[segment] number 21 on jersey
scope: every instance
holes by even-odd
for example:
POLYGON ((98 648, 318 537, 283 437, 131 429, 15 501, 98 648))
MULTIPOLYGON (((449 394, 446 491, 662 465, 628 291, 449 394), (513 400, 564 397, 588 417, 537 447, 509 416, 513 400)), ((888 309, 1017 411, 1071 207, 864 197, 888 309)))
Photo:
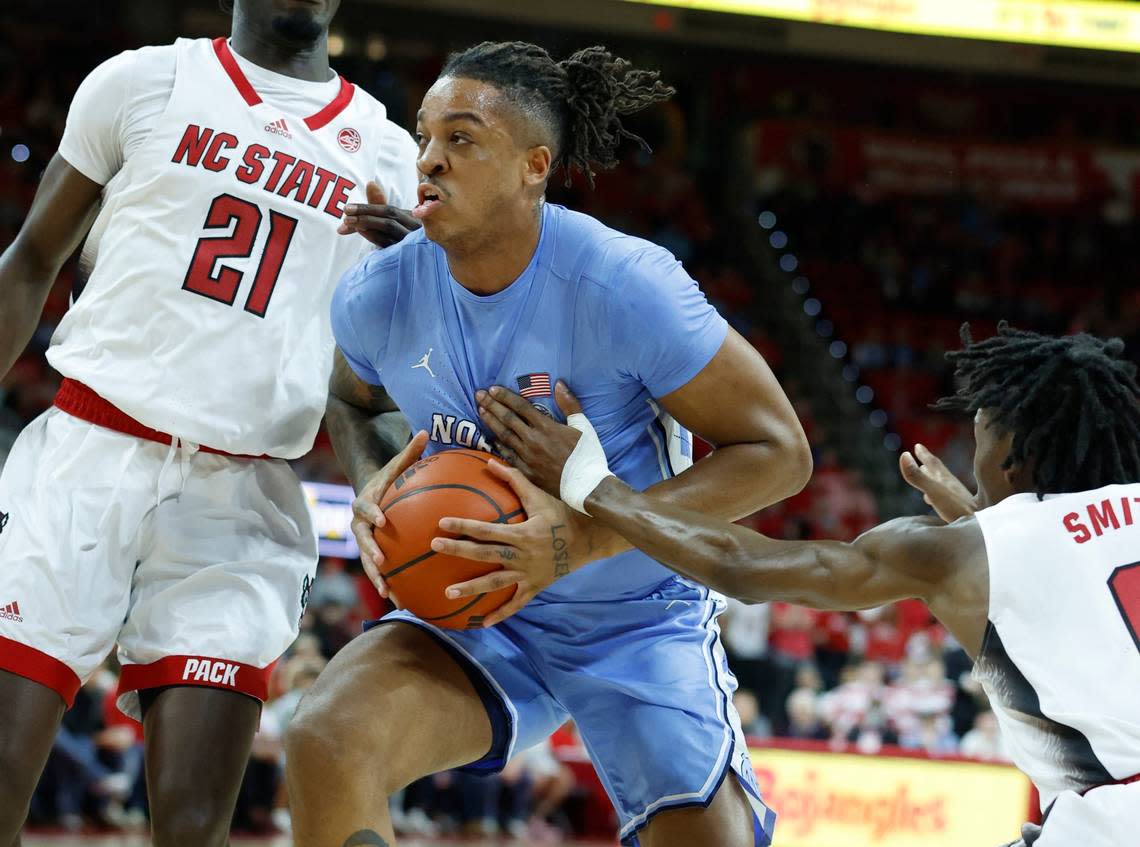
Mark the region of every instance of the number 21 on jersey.
MULTIPOLYGON (((255 204, 228 194, 221 194, 212 201, 204 226, 204 230, 233 230, 228 234, 203 236, 196 245, 182 288, 228 305, 233 305, 245 273, 224 265, 223 260, 249 258, 262 223, 262 210, 255 204)), ((261 318, 265 315, 297 224, 297 219, 269 209, 269 231, 262 256, 254 274, 253 282, 243 309, 261 318)))

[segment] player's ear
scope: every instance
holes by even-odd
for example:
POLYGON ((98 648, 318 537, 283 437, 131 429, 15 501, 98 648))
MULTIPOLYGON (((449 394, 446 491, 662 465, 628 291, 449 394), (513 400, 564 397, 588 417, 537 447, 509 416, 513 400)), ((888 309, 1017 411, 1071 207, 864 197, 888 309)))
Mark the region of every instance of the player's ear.
POLYGON ((537 145, 527 149, 524 174, 524 183, 529 187, 544 186, 550 175, 552 163, 552 154, 550 148, 545 145, 537 145))
POLYGON ((1003 477, 1013 492, 1025 492, 1034 490, 1033 473, 1033 463, 1030 458, 1022 462, 1013 464, 1009 467, 1002 469, 1003 477))

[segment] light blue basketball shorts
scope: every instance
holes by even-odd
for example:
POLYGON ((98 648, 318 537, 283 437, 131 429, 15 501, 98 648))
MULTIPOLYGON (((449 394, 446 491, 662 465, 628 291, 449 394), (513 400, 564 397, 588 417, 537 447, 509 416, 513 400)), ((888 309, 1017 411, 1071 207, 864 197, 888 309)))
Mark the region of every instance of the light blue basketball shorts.
POLYGON ((517 752, 540 742, 570 718, 575 723, 619 817, 621 840, 628 845, 638 845, 637 833, 656 813, 675 808, 708 805, 731 769, 738 775, 752 804, 757 847, 770 845, 776 816, 762 801, 731 695, 736 688, 720 639, 717 617, 726 608, 723 596, 676 576, 642 599, 596 602, 534 602, 494 629, 445 631, 403 611, 394 612, 372 625, 402 620, 430 632, 457 660, 480 692, 492 723, 494 738, 488 754, 467 769, 485 773, 497 771, 517 752))

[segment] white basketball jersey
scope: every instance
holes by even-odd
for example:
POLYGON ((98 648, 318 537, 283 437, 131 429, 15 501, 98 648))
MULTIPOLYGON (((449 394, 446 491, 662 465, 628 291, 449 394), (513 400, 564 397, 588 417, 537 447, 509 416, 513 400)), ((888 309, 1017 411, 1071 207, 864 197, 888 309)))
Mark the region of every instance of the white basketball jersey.
POLYGON ((336 234, 346 202, 365 202, 365 184, 374 178, 385 122, 384 106, 342 79, 339 96, 314 115, 293 115, 262 101, 237 64, 224 40, 177 40, 174 86, 164 113, 142 147, 128 158, 104 191, 104 202, 83 253, 94 267, 83 291, 63 318, 47 356, 59 373, 81 382, 148 427, 231 453, 296 458, 310 449, 325 407, 333 347, 328 312, 336 280, 371 247, 362 236, 336 234))
POLYGON ((1038 499, 1032 494, 1017 495, 976 514, 985 538, 990 574, 989 629, 974 671, 987 693, 1014 761, 1039 787, 1044 810, 1062 790, 1080 791, 1140 774, 1140 483, 1038 499))

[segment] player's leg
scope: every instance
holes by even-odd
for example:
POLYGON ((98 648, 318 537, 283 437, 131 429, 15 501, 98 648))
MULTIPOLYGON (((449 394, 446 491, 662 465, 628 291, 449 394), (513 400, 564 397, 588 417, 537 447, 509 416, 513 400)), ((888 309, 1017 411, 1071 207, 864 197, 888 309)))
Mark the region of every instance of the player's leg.
POLYGON ((0 845, 7 847, 19 844, 19 833, 27 816, 30 800, 49 756, 56 731, 65 709, 65 702, 56 691, 42 684, 0 669, 0 799, 0 845))
POLYGON ((696 844, 714 844, 720 847, 755 847, 757 840, 753 812, 748 796, 735 775, 730 772, 708 806, 691 806, 665 811, 652 818, 638 834, 640 847, 689 847, 696 844))
POLYGON ((262 707, 257 699, 234 691, 205 687, 181 686, 139 693, 143 700, 147 789, 150 806, 154 847, 175 847, 192 844, 201 847, 223 847, 229 843, 230 824, 262 707))
POLYGON ((491 750, 495 734, 486 707, 469 674, 433 636, 413 625, 397 622, 379 626, 360 636, 340 651, 305 696, 286 733, 286 759, 294 838, 297 847, 341 847, 395 843, 386 797, 418 778, 476 761, 491 750))
POLYGON ((422 776, 457 767, 480 774, 501 770, 515 749, 524 749, 549 736, 567 718, 564 708, 553 699, 521 648, 513 619, 490 630, 441 630, 398 611, 343 649, 305 696, 286 734, 286 759, 297 847, 392 844, 393 836, 385 797, 422 776))
POLYGON ((240 460, 176 446, 177 455, 163 465, 156 496, 160 500, 143 526, 139 562, 134 571, 129 614, 119 633, 120 709, 144 721, 146 769, 154 845, 160 847, 225 845, 273 663, 296 637, 305 587, 316 566, 316 542, 301 487, 286 463, 269 460, 240 460))
POLYGON ((776 816, 763 804, 731 697, 736 686, 720 644, 716 617, 723 608, 723 598, 676 578, 647 598, 604 603, 547 604, 543 626, 536 619, 532 639, 542 647, 533 656, 557 699, 567 705, 619 817, 622 841, 643 847, 686 847, 693 844, 715 844, 719 847, 765 847, 771 840, 776 816))
POLYGON ((138 440, 99 429, 54 409, 34 420, 18 437, 0 475, 0 846, 16 844, 35 787, 50 753, 60 718, 80 687, 80 681, 94 671, 111 648, 127 607, 138 521, 145 506, 132 489, 138 479, 140 453, 138 440))

